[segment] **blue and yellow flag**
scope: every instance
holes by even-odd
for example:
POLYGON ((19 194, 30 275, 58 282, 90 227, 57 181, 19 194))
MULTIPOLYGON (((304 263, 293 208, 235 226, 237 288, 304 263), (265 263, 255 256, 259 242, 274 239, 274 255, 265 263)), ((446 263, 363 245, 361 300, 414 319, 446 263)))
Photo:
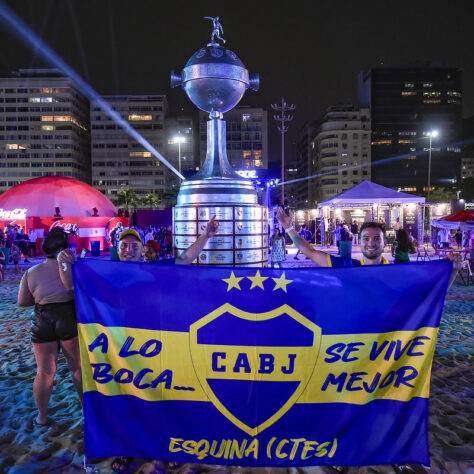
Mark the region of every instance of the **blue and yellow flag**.
POLYGON ((446 261, 333 269, 270 269, 178 266, 84 260, 73 266, 84 384, 85 436, 86 454, 93 459, 121 455, 181 462, 249 466, 355 465, 405 463, 429 463, 427 427, 430 373, 436 338, 452 264, 446 261))

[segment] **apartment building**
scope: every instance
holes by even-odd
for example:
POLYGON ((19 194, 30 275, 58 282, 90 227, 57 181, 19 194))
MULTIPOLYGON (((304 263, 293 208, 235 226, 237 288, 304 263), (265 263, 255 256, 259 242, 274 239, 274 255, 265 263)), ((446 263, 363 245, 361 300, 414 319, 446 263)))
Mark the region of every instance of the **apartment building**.
POLYGON ((89 102, 69 77, 64 76, 56 69, 21 69, 6 77, 0 77, 0 193, 15 185, 32 178, 51 175, 61 175, 77 179, 91 184, 89 102))
POLYGON ((371 133, 370 110, 364 107, 358 108, 348 103, 329 107, 320 124, 315 138, 310 144, 312 152, 312 171, 319 176, 312 181, 312 206, 317 202, 322 202, 340 193, 365 180, 371 180, 371 133))

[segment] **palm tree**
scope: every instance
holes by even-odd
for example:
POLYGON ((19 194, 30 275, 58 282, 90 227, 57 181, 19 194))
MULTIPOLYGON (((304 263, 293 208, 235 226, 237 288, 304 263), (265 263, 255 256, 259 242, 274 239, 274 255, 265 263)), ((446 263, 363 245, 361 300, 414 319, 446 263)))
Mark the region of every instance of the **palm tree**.
POLYGON ((142 204, 146 207, 153 209, 157 208, 159 204, 159 200, 157 196, 153 193, 150 193, 144 197, 142 201, 142 204))
POLYGON ((169 188, 161 192, 159 201, 164 208, 167 208, 175 206, 177 201, 177 197, 179 190, 180 189, 169 189, 169 188))
POLYGON ((138 207, 139 201, 138 197, 134 189, 129 187, 127 188, 120 188, 117 195, 117 206, 124 208, 131 214, 138 207))
POLYGON ((449 202, 454 199, 456 198, 456 192, 451 188, 441 187, 437 187, 431 192, 430 197, 430 202, 449 202))

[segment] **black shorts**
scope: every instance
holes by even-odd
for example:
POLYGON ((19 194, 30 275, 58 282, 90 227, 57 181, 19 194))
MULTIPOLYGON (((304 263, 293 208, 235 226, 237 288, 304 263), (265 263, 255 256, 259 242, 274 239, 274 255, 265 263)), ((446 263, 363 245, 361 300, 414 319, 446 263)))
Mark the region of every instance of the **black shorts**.
POLYGON ((78 335, 77 324, 74 299, 72 301, 61 303, 52 303, 43 305, 35 304, 35 314, 31 324, 31 339, 33 343, 43 343, 57 341, 62 341, 72 339, 78 335))

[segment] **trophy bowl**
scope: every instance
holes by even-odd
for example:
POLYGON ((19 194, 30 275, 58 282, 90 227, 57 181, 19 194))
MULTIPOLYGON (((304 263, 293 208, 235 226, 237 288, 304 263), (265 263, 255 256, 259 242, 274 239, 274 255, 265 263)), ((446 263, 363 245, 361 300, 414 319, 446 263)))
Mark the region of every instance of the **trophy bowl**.
POLYGON ((171 81, 171 87, 181 85, 192 102, 201 110, 211 113, 215 112, 221 114, 235 107, 241 99, 248 87, 258 91, 258 74, 249 77, 249 73, 235 53, 216 43, 211 43, 196 52, 189 60, 181 73, 172 72, 171 81))

